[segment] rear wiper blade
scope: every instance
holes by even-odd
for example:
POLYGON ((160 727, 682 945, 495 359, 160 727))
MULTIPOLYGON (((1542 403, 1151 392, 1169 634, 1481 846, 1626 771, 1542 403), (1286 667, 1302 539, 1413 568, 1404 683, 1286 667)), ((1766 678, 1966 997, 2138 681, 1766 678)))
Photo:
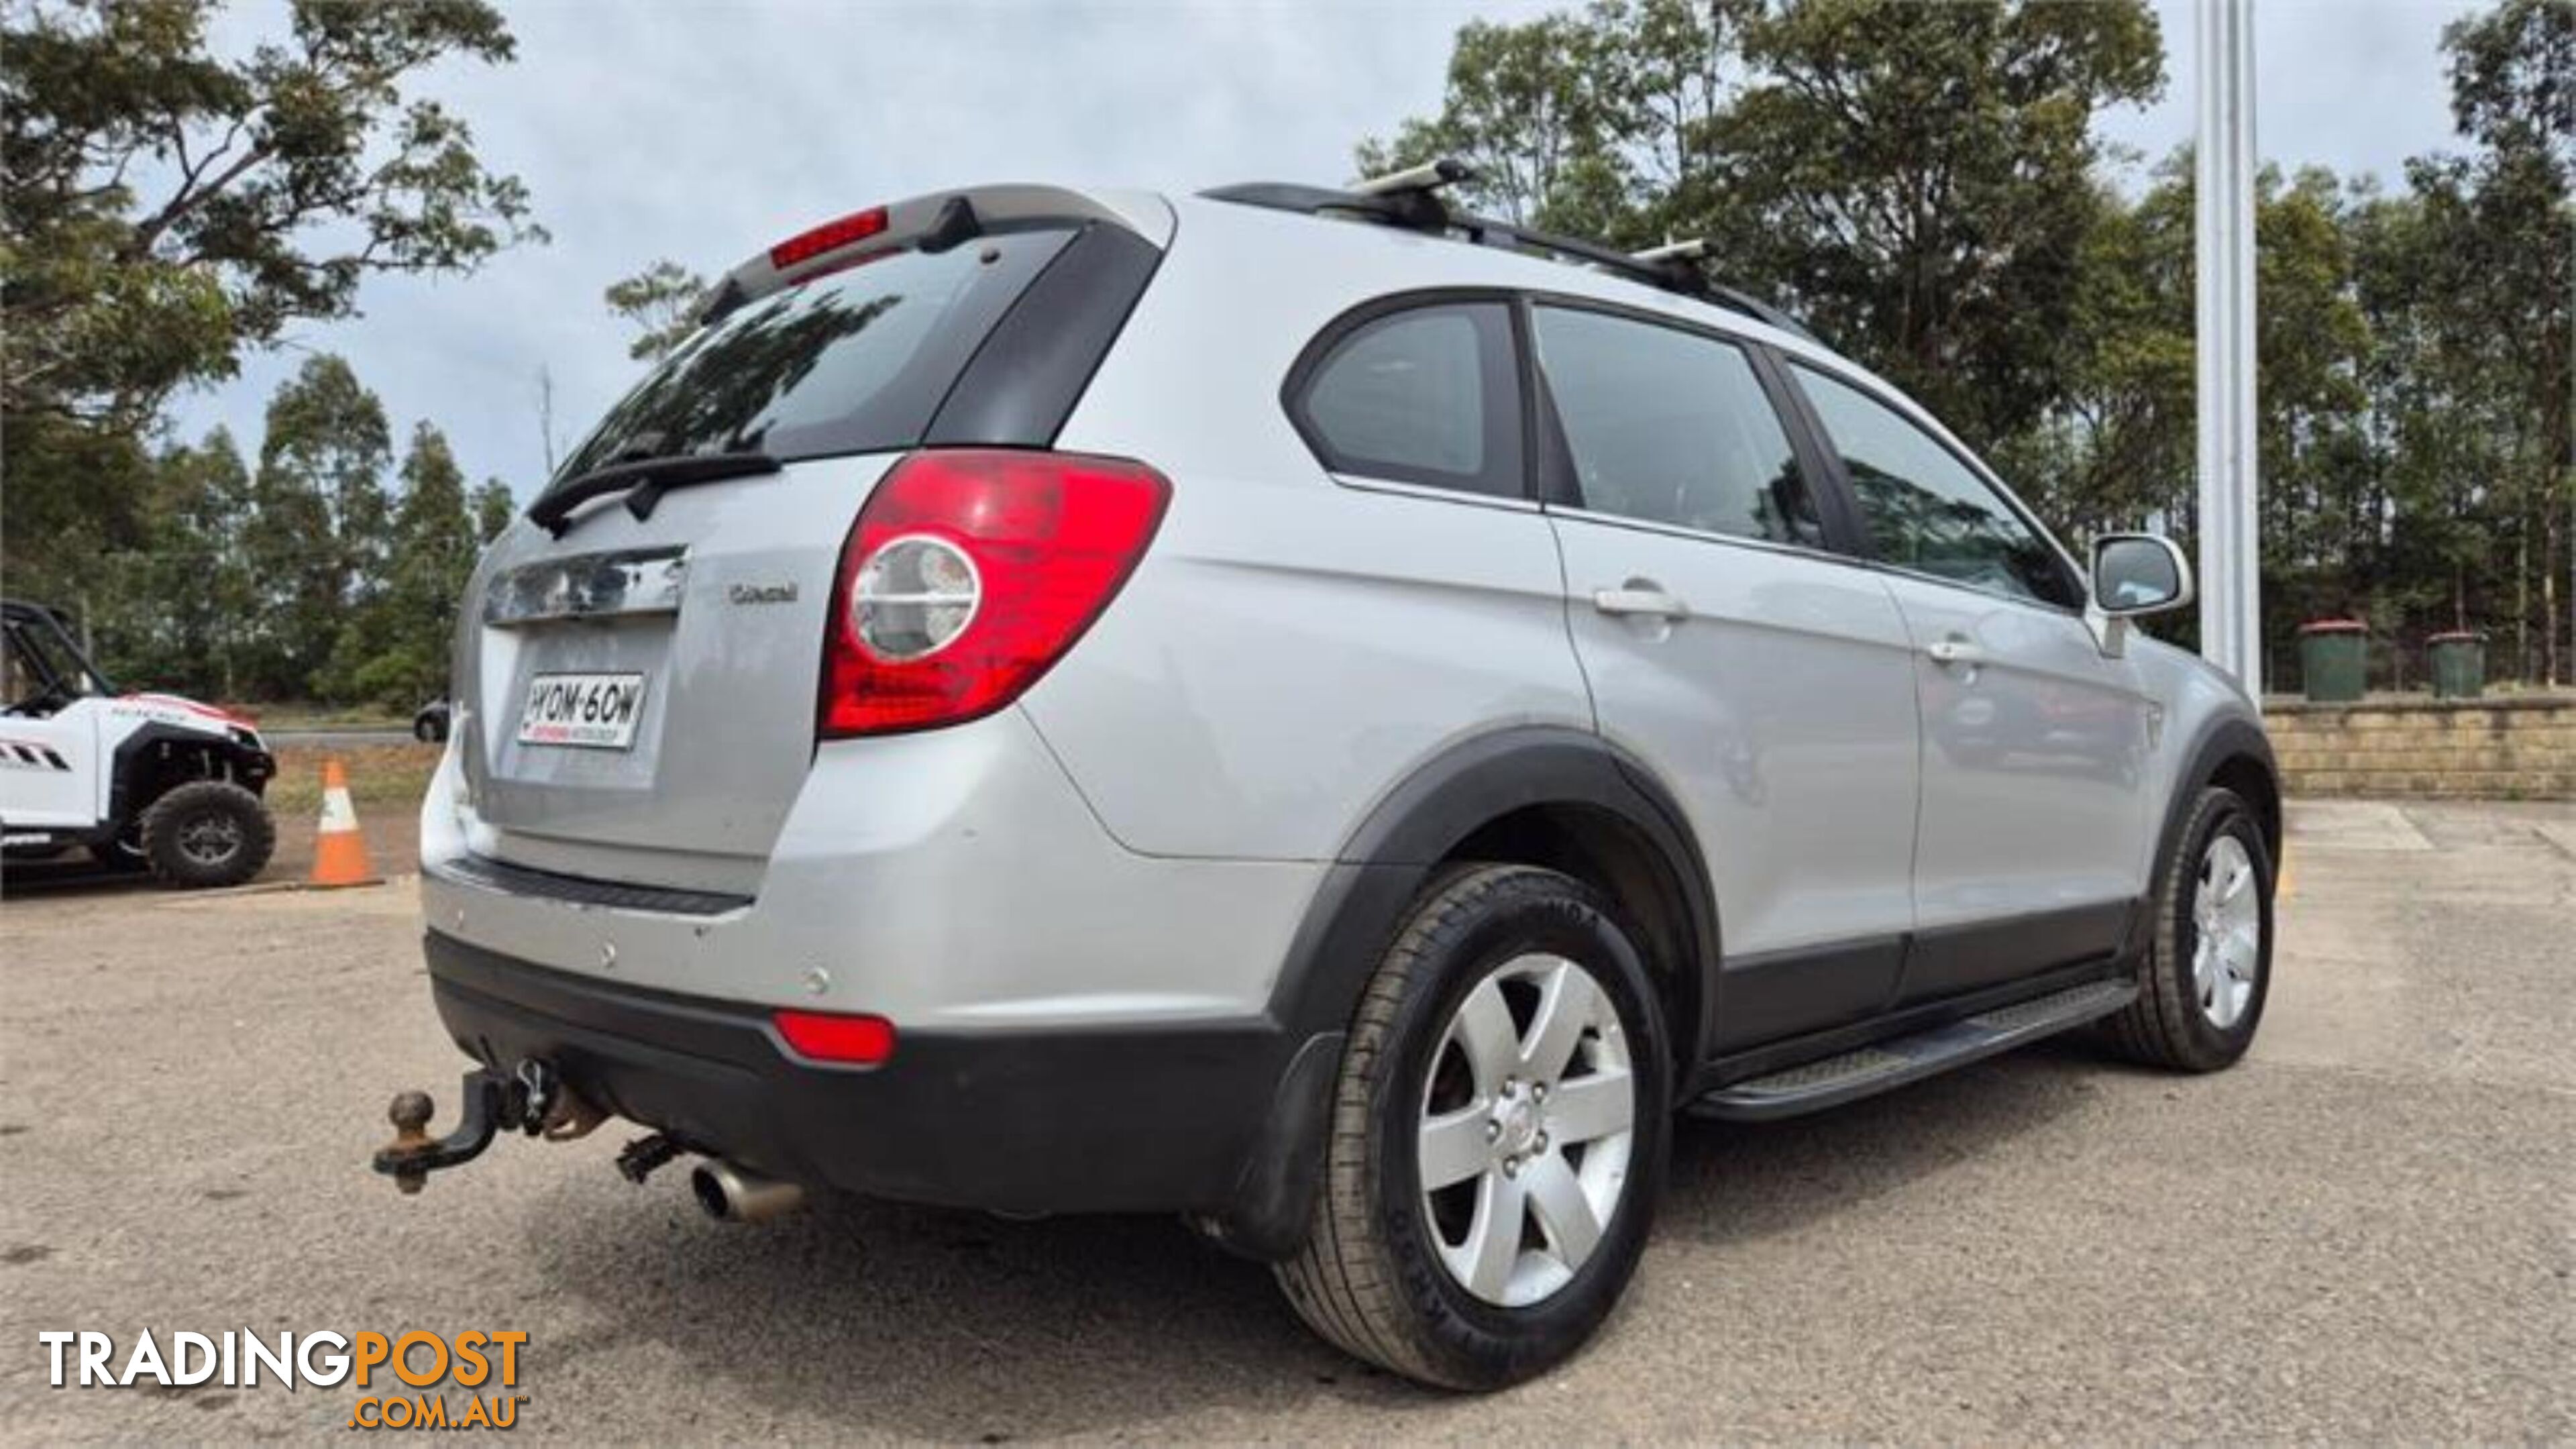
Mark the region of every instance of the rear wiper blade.
POLYGON ((558 539, 568 529, 571 511, 590 500, 624 491, 628 510, 638 521, 650 518, 664 493, 676 488, 725 479, 779 472, 784 463, 769 454, 753 451, 622 459, 570 478, 533 504, 525 515, 558 539))

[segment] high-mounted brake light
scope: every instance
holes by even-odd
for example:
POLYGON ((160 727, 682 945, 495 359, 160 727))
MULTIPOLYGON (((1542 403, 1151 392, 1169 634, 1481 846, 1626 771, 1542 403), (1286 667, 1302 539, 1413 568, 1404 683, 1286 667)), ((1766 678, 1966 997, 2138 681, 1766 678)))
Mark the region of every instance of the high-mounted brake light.
POLYGON ((897 1043, 894 1025, 882 1017, 860 1014, 839 1014, 783 1009, 775 1012, 772 1019, 781 1037, 796 1054, 814 1061, 845 1065, 878 1065, 892 1058, 897 1043))
POLYGON ((906 457, 877 485, 844 546, 827 631, 818 727, 824 738, 902 732, 966 722, 1003 708, 1038 680, 1099 617, 1140 560, 1165 511, 1171 489, 1160 473, 1133 461, 1052 453, 991 450, 932 450, 906 457))
POLYGON ((771 248, 768 254, 772 267, 784 270, 884 232, 889 224, 888 210, 881 206, 848 215, 806 231, 771 248))

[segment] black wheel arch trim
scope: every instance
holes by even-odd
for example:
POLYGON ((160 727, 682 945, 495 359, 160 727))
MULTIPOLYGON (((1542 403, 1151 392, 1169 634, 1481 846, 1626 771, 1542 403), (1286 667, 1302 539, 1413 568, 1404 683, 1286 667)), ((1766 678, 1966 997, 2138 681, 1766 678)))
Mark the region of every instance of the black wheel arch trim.
POLYGON ((2182 756, 2159 830, 2147 888, 2147 907, 2134 915, 2123 954, 2132 960, 2142 959, 2155 931, 2157 914, 2162 904, 2155 899, 2180 843, 2181 833, 2201 792, 2215 782, 2223 769, 2237 760, 2248 761, 2258 770, 2269 797, 2250 800, 2264 834, 2266 846, 2278 870, 2285 826, 2280 775, 2268 737, 2258 723, 2242 715, 2221 715, 2203 726, 2182 756))
MULTIPOLYGON (((1480 828, 1517 811, 1549 805, 1600 809, 1641 833, 1657 850, 1670 887, 1689 913, 1691 960, 1668 963, 1707 982, 1718 960, 1719 924, 1709 873, 1677 798, 1642 763, 1597 735, 1572 727, 1533 724, 1484 733, 1452 746, 1418 767, 1377 803, 1345 842, 1293 938, 1269 1004, 1272 1017, 1302 1032, 1343 1029, 1372 970, 1421 884, 1480 828)), ((1678 1058, 1695 1046, 1701 1023, 1674 1023, 1678 1058)))
POLYGON ((1672 963, 1698 1007, 1696 1019, 1669 1023, 1677 1071, 1697 1065, 1714 1007, 1720 926, 1708 871, 1677 800, 1642 763, 1596 735, 1568 726, 1530 725, 1479 734, 1432 757, 1381 798, 1348 838, 1318 885, 1283 961, 1265 1014, 1282 1029, 1283 1047, 1278 1093, 1222 1221, 1211 1226, 1220 1241, 1249 1256, 1276 1261, 1297 1251, 1311 1218, 1340 1045, 1361 992, 1424 886, 1477 830, 1518 810, 1575 805, 1605 812, 1642 834, 1660 857, 1669 885, 1688 913, 1691 960, 1672 963))

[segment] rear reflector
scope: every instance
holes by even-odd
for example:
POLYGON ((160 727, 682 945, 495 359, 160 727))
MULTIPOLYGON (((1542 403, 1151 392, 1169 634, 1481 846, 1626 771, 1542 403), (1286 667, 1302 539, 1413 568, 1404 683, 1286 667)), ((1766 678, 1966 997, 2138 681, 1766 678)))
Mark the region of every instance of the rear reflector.
POLYGON ((799 1056, 818 1062, 847 1065, 879 1065, 890 1059, 896 1047, 896 1031, 891 1021, 872 1015, 848 1015, 779 1009, 772 1018, 781 1036, 799 1056))
POLYGON ((887 208, 875 207, 834 220, 800 234, 771 248, 768 254, 772 267, 784 270, 884 232, 889 222, 887 208))
POLYGON ((963 723, 1003 708, 1038 680, 1099 617, 1141 559, 1169 503, 1170 484, 1153 469, 1129 460, 1032 451, 962 449, 921 451, 900 462, 874 489, 846 541, 827 627, 818 726, 822 738, 901 732, 963 723))

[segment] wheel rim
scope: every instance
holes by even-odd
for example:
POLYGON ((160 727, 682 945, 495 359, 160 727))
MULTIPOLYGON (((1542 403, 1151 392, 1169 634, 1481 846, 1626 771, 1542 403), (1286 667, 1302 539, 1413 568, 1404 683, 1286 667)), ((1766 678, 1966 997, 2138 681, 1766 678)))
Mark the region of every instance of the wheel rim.
POLYGON ((1533 1305, 1560 1290, 1595 1252, 1625 1193, 1637 1100, 1630 1053, 1614 1004, 1589 971, 1564 957, 1531 953, 1506 962, 1469 990, 1447 1024, 1426 1074, 1417 1129, 1417 1161, 1423 1210, 1439 1259, 1455 1282, 1482 1301, 1508 1307, 1533 1305))
POLYGON ((2261 968, 2262 926, 2259 883, 2254 863, 2243 843, 2232 835, 2220 835, 2209 844, 2201 863, 2193 901, 2195 937, 2192 959, 2193 984, 2201 1011, 2211 1024, 2223 1030, 2235 1027, 2251 1004, 2261 968))
POLYGON ((228 815, 208 813, 190 817, 177 832, 176 843, 181 854, 193 863, 204 866, 225 864, 242 847, 243 835, 240 823, 228 815))

